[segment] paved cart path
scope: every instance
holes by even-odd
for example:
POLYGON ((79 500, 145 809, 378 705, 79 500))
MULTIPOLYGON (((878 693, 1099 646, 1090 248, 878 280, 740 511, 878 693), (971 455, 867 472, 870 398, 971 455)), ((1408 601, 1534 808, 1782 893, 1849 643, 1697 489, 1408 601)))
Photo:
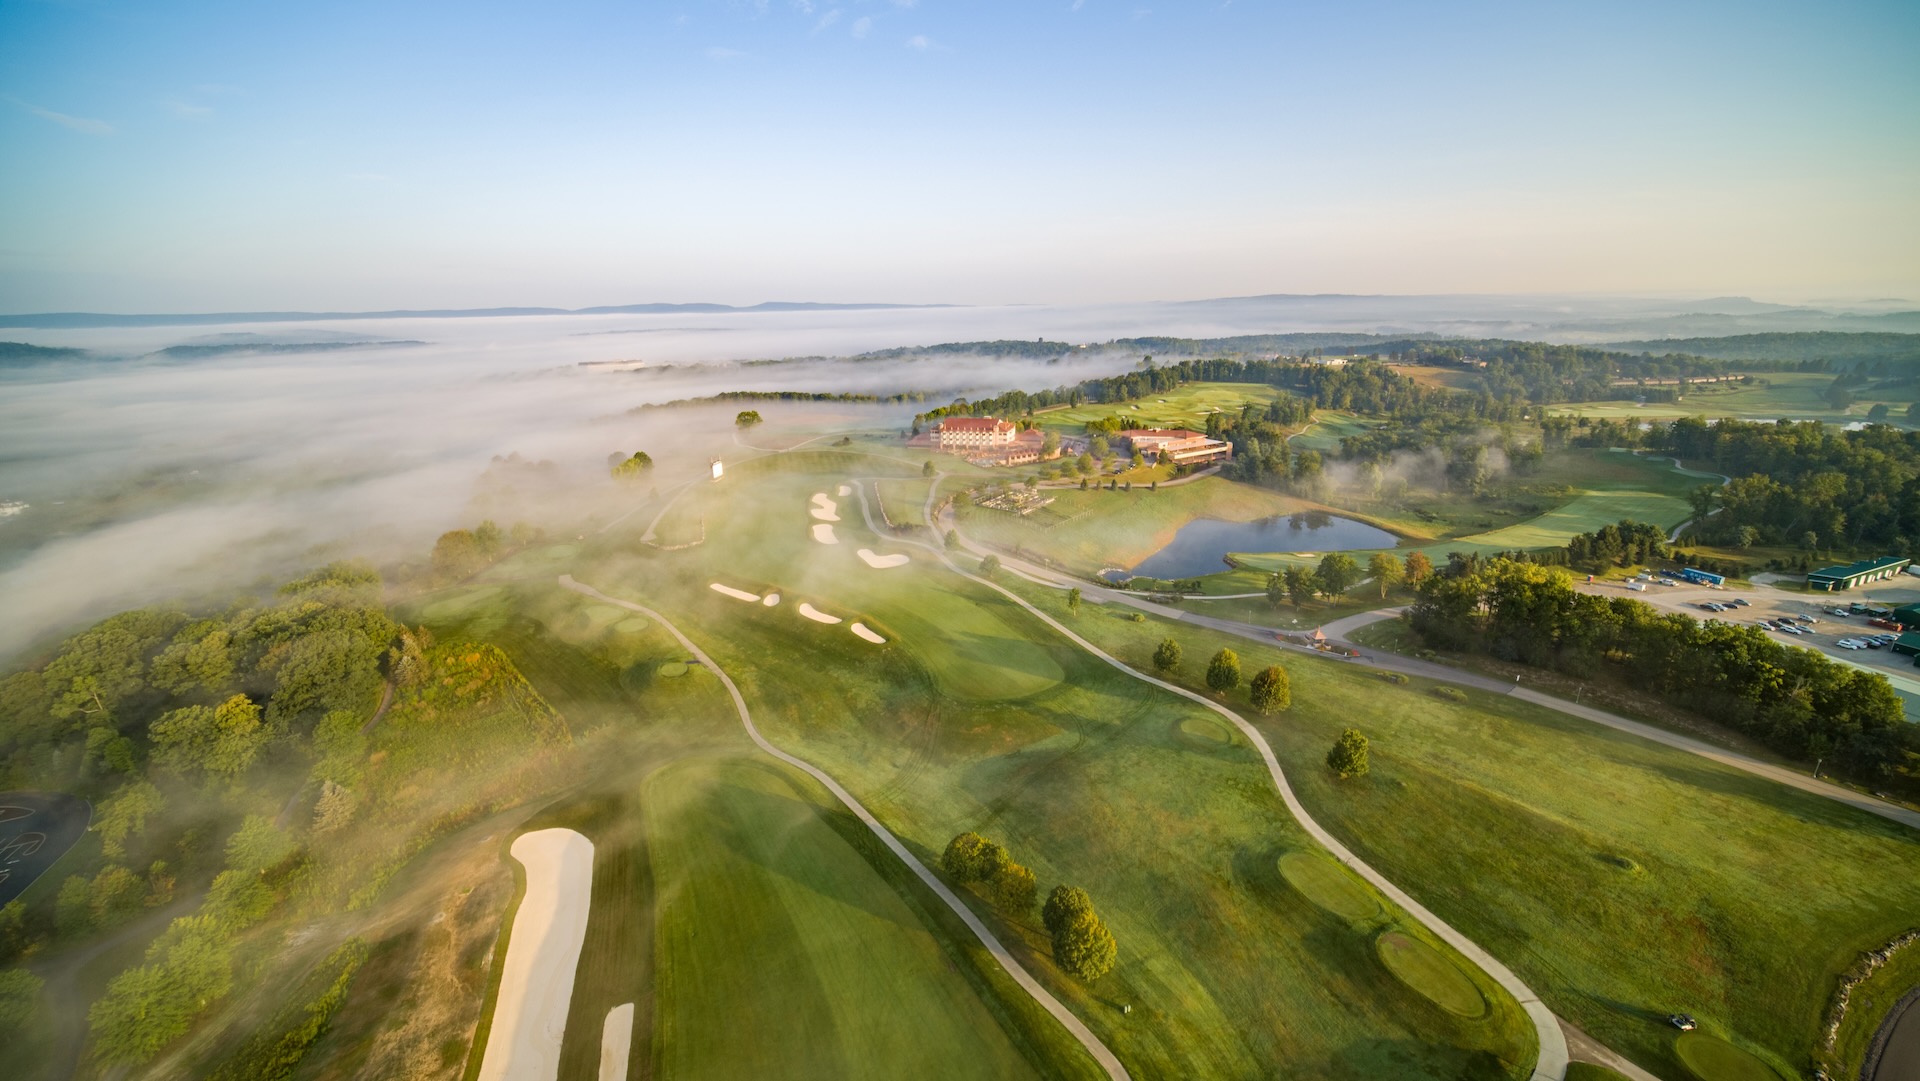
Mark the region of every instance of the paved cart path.
POLYGON ((561 575, 558 582, 562 587, 640 614, 658 622, 705 667, 719 677, 731 697, 746 733, 760 750, 814 777, 854 814, 961 919, 1015 981, 1074 1036, 1113 1081, 1130 1081, 1130 1075, 1112 1051, 1074 1014, 1056 998, 1012 955, 987 926, 940 880, 846 790, 828 774, 800 758, 783 751, 767 741, 755 726, 741 692, 725 671, 664 616, 644 606, 605 595, 592 587, 575 581, 570 575, 561 575))
MULTIPOLYGON (((1235 711, 1196 692, 1138 671, 1083 638, 1017 594, 993 582, 962 570, 943 550, 933 549, 945 564, 957 574, 1001 594, 1081 648, 1125 674, 1189 700, 1220 715, 1236 727, 1260 755, 1274 787, 1297 822, 1322 847, 1491 977, 1519 1002, 1536 1029, 1539 1051, 1530 1081, 1562 1081, 1569 1063, 1568 1047, 1558 1019, 1531 988, 1499 960, 1429 910, 1357 856, 1309 815, 1294 793, 1271 748, 1259 731, 1235 711)), ((928 521, 940 533, 932 511, 934 493, 930 491, 926 510, 928 521)), ((863 514, 866 501, 862 490, 863 514)))

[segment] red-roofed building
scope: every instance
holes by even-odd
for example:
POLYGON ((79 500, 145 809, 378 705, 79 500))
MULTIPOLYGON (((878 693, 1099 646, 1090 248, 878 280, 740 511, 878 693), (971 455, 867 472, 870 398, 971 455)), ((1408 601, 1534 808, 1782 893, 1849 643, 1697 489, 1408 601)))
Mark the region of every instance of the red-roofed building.
POLYGON ((989 417, 953 417, 941 420, 937 432, 938 445, 942 451, 959 452, 1005 449, 1014 443, 1018 433, 1017 426, 1008 421, 989 417))
POLYGON ((1208 437, 1203 433, 1182 429, 1131 429, 1117 433, 1132 449, 1148 457, 1163 455, 1175 464, 1184 465, 1202 463, 1231 458, 1232 448, 1230 443, 1208 437))

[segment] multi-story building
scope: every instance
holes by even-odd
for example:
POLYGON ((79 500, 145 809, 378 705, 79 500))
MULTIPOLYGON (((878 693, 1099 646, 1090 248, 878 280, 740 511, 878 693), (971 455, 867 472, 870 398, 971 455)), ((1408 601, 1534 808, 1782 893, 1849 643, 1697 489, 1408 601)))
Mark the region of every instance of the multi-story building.
POLYGON ((954 417, 941 420, 937 432, 937 442, 940 450, 959 453, 1000 450, 1010 446, 1015 442, 1018 433, 1017 426, 1008 421, 989 417, 954 417))
POLYGON ((1118 436, 1126 441, 1131 448, 1148 457, 1163 455, 1176 465, 1191 465, 1232 458, 1232 447, 1230 443, 1209 437, 1203 433, 1181 429, 1135 429, 1118 432, 1118 436))

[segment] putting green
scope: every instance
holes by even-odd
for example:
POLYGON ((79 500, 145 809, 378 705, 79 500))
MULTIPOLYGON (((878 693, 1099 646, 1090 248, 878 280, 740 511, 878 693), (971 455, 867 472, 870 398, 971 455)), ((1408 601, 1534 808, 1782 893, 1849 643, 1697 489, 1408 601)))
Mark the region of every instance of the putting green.
POLYGON ((1181 719, 1176 726, 1176 730, 1187 742, 1211 749, 1230 747, 1234 744, 1233 734, 1226 724, 1209 716, 1194 715, 1181 719))
POLYGON ((1478 1018, 1486 1012, 1485 999, 1468 977, 1447 957, 1432 946, 1397 931, 1390 931, 1378 936, 1376 950, 1383 963, 1401 981, 1448 1012, 1464 1018, 1478 1018))
POLYGON ((632 616, 613 625, 612 630, 621 633, 636 633, 646 630, 650 625, 649 621, 642 617, 632 616))
POLYGON ((505 592, 502 586, 485 586, 460 591, 453 594, 433 601, 421 609, 421 617, 430 622, 445 622, 458 620, 473 613, 505 592))
POLYGON ((1380 903, 1371 891, 1349 872, 1326 858, 1304 851, 1294 851, 1282 856, 1278 862, 1280 873, 1291 886, 1318 907, 1345 920, 1356 922, 1371 920, 1383 914, 1380 903))
POLYGON ((1675 1051, 1690 1073, 1701 1081, 1781 1081, 1779 1074, 1757 1057, 1715 1036, 1696 1031, 1680 1035, 1675 1042, 1675 1051))
POLYGON ((683 662, 675 661, 661 664, 656 670, 657 675, 664 677, 677 677, 684 676, 689 670, 689 666, 683 662))

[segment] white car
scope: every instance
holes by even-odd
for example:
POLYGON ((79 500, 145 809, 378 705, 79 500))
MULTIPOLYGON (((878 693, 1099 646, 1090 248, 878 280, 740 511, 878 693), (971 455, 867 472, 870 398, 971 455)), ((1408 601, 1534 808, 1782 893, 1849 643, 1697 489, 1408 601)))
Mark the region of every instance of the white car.
POLYGON ((1840 648, 1848 650, 1859 650, 1865 648, 1864 644, 1854 639, 1844 639, 1834 643, 1840 648))

